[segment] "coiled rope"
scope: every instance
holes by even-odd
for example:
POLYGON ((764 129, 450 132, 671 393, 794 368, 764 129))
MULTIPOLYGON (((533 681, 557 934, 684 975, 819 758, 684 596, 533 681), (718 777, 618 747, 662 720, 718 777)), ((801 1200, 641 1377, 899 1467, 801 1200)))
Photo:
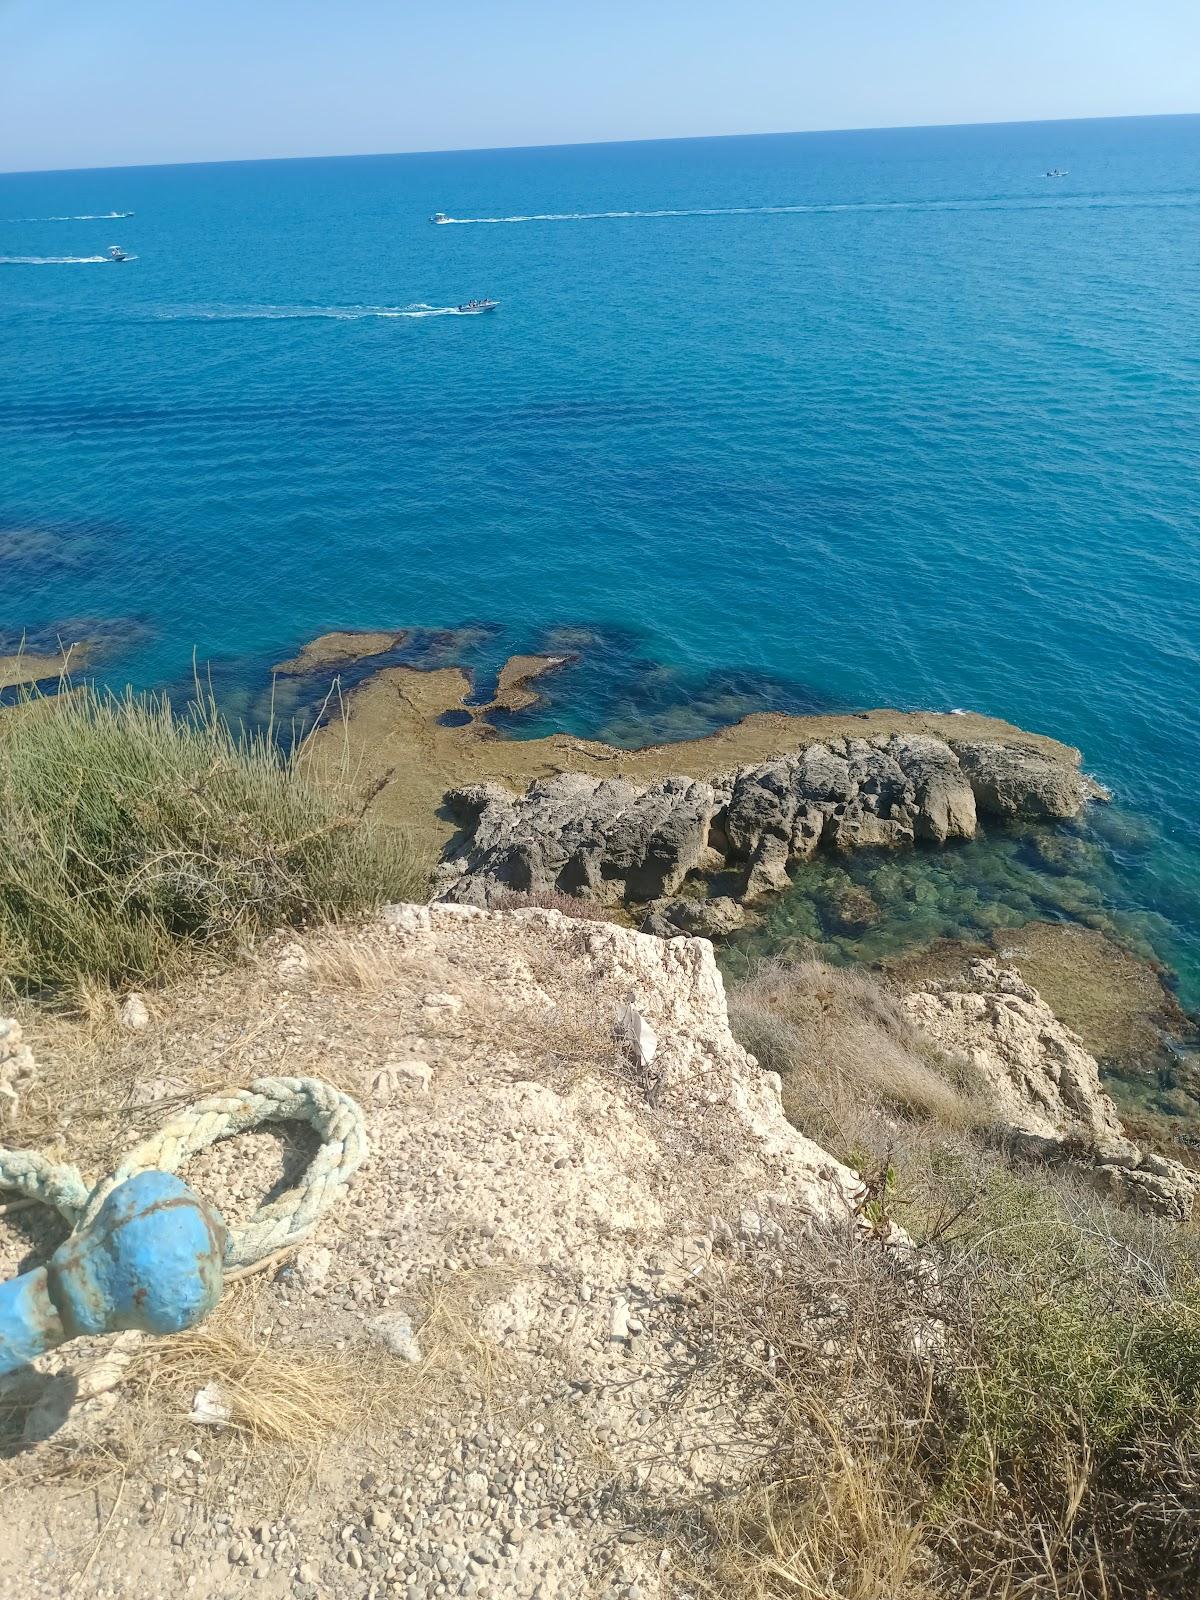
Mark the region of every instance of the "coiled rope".
POLYGON ((129 1153, 112 1173, 91 1189, 74 1165, 55 1163, 36 1151, 0 1149, 0 1190, 9 1190, 59 1211, 73 1228, 88 1224, 109 1193, 119 1184, 149 1169, 176 1173, 189 1158, 221 1140, 275 1121, 306 1121, 323 1140, 300 1183, 261 1208, 246 1223, 230 1228, 224 1266, 229 1270, 245 1268, 302 1242, 337 1198, 368 1153, 363 1113, 354 1100, 325 1082, 310 1078, 270 1077, 255 1080, 248 1089, 219 1094, 198 1101, 175 1116, 158 1133, 129 1153))

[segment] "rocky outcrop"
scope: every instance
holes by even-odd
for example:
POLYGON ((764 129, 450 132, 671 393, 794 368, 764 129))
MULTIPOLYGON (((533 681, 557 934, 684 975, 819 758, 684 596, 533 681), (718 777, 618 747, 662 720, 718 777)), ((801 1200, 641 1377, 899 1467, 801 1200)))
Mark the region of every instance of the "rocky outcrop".
POLYGON ((744 925, 747 919, 745 910, 732 897, 724 896, 697 899, 689 896, 681 896, 656 902, 650 906, 641 930, 665 938, 674 938, 686 935, 711 939, 726 937, 744 925))
POLYGON ((945 1053, 966 1058, 994 1107, 1005 1137, 1027 1155, 1086 1164, 1095 1186, 1113 1199, 1157 1214, 1181 1220, 1190 1216, 1200 1187, 1200 1175, 1167 1157, 1143 1151, 1126 1138, 1115 1105, 1101 1087, 1097 1061, 1019 974, 987 958, 970 962, 968 981, 934 981, 902 1001, 908 1018, 945 1053))
POLYGON ((824 847, 838 852, 971 838, 982 813, 1006 820, 1072 818, 1098 790, 1071 761, 1055 758, 1037 746, 984 741, 950 742, 924 734, 895 734, 869 739, 834 739, 708 780, 669 776, 648 785, 567 773, 533 783, 522 796, 493 783, 454 790, 446 797, 464 833, 442 865, 441 897, 489 907, 513 890, 540 894, 556 890, 602 903, 643 902, 674 896, 690 873, 736 866, 741 874, 740 898, 751 900, 786 887, 789 867, 824 847))
POLYGON ((490 907, 512 891, 540 894, 557 891, 611 905, 620 901, 646 902, 675 894, 689 874, 707 861, 707 837, 719 801, 711 784, 686 778, 668 778, 643 789, 623 780, 564 774, 533 785, 519 798, 497 785, 482 785, 454 791, 446 798, 470 836, 469 848, 447 863, 445 898, 490 907))
POLYGON ((25 1043, 21 1026, 15 1019, 0 1018, 0 1122, 8 1115, 15 1117, 18 1112, 21 1094, 33 1085, 37 1073, 32 1053, 25 1043))

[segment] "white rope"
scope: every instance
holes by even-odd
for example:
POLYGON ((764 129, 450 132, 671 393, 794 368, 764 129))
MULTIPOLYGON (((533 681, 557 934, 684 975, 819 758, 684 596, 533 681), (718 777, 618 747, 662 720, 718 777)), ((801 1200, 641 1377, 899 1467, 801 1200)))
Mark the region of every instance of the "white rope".
POLYGON ((307 1121, 323 1140, 301 1183, 258 1210, 247 1223, 230 1229, 225 1263, 230 1269, 249 1265, 263 1257, 300 1243, 335 1200, 368 1154, 362 1109, 349 1096, 318 1079, 272 1077, 255 1080, 250 1088, 209 1097, 188 1107, 151 1138, 125 1157, 113 1173, 90 1191, 77 1167, 52 1162, 37 1152, 0 1150, 0 1190, 11 1190, 58 1210, 74 1228, 89 1222, 113 1188, 139 1173, 155 1169, 175 1173, 192 1156, 215 1143, 273 1121, 307 1121))

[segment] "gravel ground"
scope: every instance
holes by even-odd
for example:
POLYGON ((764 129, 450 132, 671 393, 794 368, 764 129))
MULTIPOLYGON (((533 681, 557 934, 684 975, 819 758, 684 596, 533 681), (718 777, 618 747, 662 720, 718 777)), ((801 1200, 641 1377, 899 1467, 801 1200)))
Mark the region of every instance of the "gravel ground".
MULTIPOLYGON (((214 1326, 270 1351, 277 1368, 331 1361, 344 1376, 322 1448, 193 1423, 169 1354, 131 1336, 69 1348, 21 1392, 0 1393, 0 1596, 295 1596, 297 1600, 484 1595, 502 1600, 653 1600, 673 1589, 688 1509, 742 1479, 770 1430, 770 1419, 741 1403, 712 1320, 710 1285, 729 1279, 736 1261, 815 1217, 845 1218, 860 1194, 857 1180, 783 1120, 777 1084, 732 1041, 711 945, 696 939, 669 942, 540 910, 497 914, 440 906, 394 908, 371 926, 272 941, 234 971, 149 1000, 149 1025, 102 1042, 103 1084, 121 1086, 118 1106, 83 1084, 68 1034, 23 1020, 41 1075, 40 1126, 59 1129, 63 1154, 85 1147, 95 1169, 196 1094, 273 1073, 320 1076, 357 1095, 367 1114, 372 1156, 303 1251, 231 1290, 214 1326), (76 1402, 44 1442, 29 1442, 28 1409, 51 1388, 76 1402), (613 1020, 629 1002, 652 1024, 659 1048, 647 1064, 624 1041, 613 1020), (96 1371, 114 1360, 128 1369, 107 1392, 96 1371)), ((193 1160, 185 1176, 234 1221, 298 1179, 313 1144, 291 1128, 230 1139, 193 1160)), ((30 1265, 54 1240, 44 1216, 0 1216, 0 1279, 30 1265)), ((199 1383, 229 1381, 214 1353, 211 1373, 191 1356, 199 1383)))

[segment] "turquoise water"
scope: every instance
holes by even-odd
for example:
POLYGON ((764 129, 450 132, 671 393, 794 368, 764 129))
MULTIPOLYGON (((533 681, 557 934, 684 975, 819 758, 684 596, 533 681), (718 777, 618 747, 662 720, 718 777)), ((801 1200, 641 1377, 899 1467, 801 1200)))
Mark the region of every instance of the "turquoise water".
POLYGON ((336 626, 471 627, 454 647, 485 674, 509 651, 564 638, 585 648, 529 729, 555 725, 632 740, 699 729, 755 705, 976 707, 1075 742, 1133 816, 1107 827, 1090 892, 1137 925, 1200 1003, 1200 846, 1193 823, 1199 782, 1200 118, 1161 118, 22 175, 0 179, 0 630, 82 619, 112 640, 106 672, 145 684, 178 682, 195 647, 235 705, 305 638, 336 626), (503 302, 490 316, 456 316, 452 307, 486 293, 503 302), (115 240, 138 259, 117 267, 89 260, 115 240), (431 227, 435 209, 464 221, 431 227))

